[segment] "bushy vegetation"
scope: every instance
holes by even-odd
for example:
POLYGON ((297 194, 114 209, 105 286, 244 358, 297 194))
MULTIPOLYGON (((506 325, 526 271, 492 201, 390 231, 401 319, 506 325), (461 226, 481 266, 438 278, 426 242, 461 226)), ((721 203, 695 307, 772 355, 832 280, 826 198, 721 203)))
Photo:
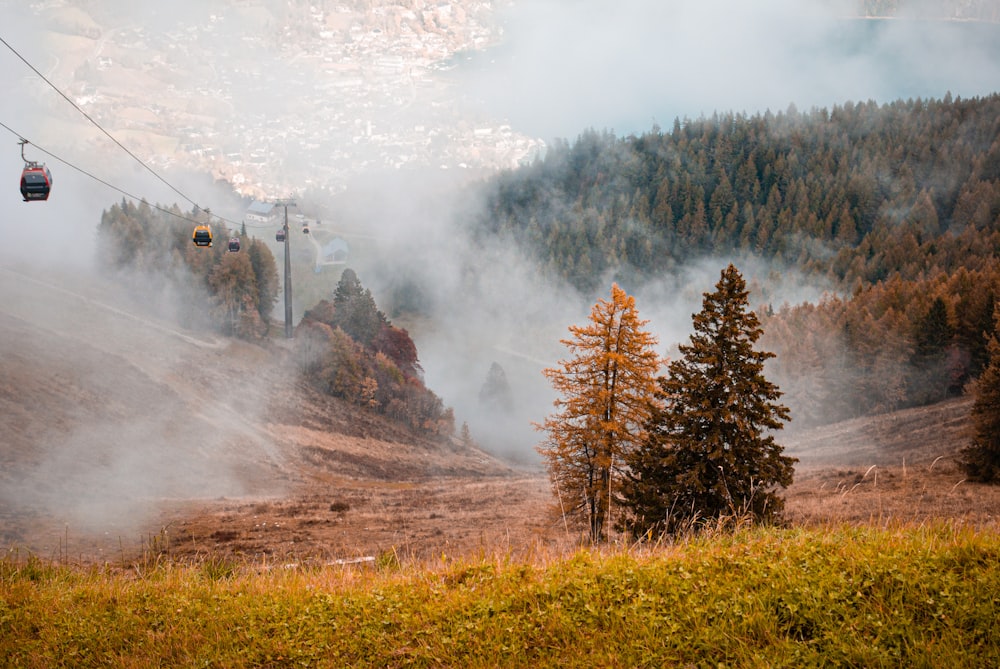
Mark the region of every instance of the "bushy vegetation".
POLYGON ((276 301, 279 284, 275 260, 267 246, 260 240, 241 235, 241 252, 227 252, 227 243, 232 233, 215 221, 213 247, 197 247, 192 242, 193 220, 203 223, 210 223, 204 211, 184 214, 175 206, 170 209, 152 208, 144 201, 137 205, 124 199, 103 213, 98 229, 100 266, 107 272, 124 276, 129 285, 146 298, 168 295, 185 325, 211 327, 225 334, 251 340, 260 339, 267 335, 270 324, 270 313, 276 301))
POLYGON ((916 666, 983 667, 1000 665, 1000 641, 994 632, 1000 588, 1000 539, 996 533, 942 525, 927 527, 739 531, 665 546, 603 552, 581 551, 562 558, 540 555, 532 562, 513 562, 501 556, 410 566, 389 558, 368 571, 339 566, 289 570, 278 566, 168 563, 87 570, 11 558, 0 561, 0 657, 6 667, 200 666, 252 667, 435 666, 492 667, 694 666, 916 666))
MULTIPOLYGON (((1000 268, 996 259, 1000 235, 1000 95, 964 100, 948 96, 942 100, 847 103, 832 108, 753 115, 719 114, 624 138, 590 130, 572 142, 556 142, 535 165, 502 174, 486 186, 489 204, 478 221, 477 234, 516 243, 581 289, 591 291, 609 276, 630 287, 659 276, 671 275, 698 256, 756 257, 780 271, 790 269, 830 289, 829 298, 813 305, 769 305, 767 292, 756 293, 766 313, 764 345, 779 354, 777 381, 801 407, 801 425, 924 404, 955 393, 982 371, 1000 268)), ((750 281, 766 291, 765 276, 750 281)))
POLYGON ((416 347, 406 330, 392 325, 378 308, 369 290, 364 288, 354 271, 348 267, 343 273, 331 300, 323 300, 306 312, 296 330, 296 353, 300 369, 311 384, 323 392, 385 415, 425 433, 448 437, 454 433, 454 415, 450 408, 445 407, 441 399, 424 385, 416 347))
MULTIPOLYGON (((257 341, 267 335, 271 320, 270 313, 278 297, 279 282, 274 257, 264 242, 241 234, 241 250, 233 254, 226 249, 230 233, 217 225, 214 234, 216 243, 210 248, 193 245, 191 219, 207 222, 205 213, 183 214, 175 207, 167 212, 143 202, 137 205, 124 200, 103 213, 99 229, 100 259, 106 271, 126 278, 139 294, 168 295, 184 324, 213 328, 224 334, 257 341)), ((380 413, 427 434, 450 437, 454 432, 454 414, 423 382, 416 347, 406 330, 393 326, 378 309, 370 292, 363 287, 353 270, 346 269, 331 300, 323 300, 305 313, 296 331, 295 350, 299 366, 308 381, 323 392, 380 413)))

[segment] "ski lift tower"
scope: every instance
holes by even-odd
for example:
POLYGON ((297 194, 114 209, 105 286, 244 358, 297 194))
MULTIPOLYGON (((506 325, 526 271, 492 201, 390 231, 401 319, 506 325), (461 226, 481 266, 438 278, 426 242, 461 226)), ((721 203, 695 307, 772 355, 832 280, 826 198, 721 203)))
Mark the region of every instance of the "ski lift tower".
POLYGON ((292 199, 280 199, 275 201, 275 205, 283 207, 284 211, 284 215, 283 230, 285 234, 284 243, 284 303, 285 325, 285 335, 286 339, 293 339, 292 320, 292 290, 291 273, 290 250, 290 238, 288 222, 288 206, 296 207, 296 202, 292 199))

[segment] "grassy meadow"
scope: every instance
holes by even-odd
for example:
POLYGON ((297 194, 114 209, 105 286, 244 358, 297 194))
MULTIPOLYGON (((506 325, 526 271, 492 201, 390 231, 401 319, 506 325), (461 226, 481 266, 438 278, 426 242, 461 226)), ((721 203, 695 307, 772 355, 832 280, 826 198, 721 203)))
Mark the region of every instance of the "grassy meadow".
POLYGON ((747 529, 692 538, 669 545, 578 550, 558 557, 539 549, 532 558, 515 560, 502 556, 454 559, 444 555, 431 564, 400 564, 393 553, 382 555, 374 566, 273 567, 212 560, 184 564, 154 557, 132 565, 70 566, 10 553, 0 564, 0 667, 317 667, 374 666, 539 667, 783 667, 832 666, 881 667, 1000 667, 1000 534, 952 524, 887 528, 747 529))

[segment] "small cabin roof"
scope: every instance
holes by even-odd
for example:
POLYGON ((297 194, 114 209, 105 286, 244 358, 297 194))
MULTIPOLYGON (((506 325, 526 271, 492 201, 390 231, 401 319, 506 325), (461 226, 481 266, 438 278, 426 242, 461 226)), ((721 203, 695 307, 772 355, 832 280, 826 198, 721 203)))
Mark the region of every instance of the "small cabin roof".
POLYGON ((247 210, 248 213, 262 215, 270 215, 273 210, 275 205, 272 203, 263 202, 254 200, 247 210))
POLYGON ((349 252, 349 245, 343 238, 337 237, 326 244, 323 248, 323 253, 328 256, 336 251, 342 251, 349 252))

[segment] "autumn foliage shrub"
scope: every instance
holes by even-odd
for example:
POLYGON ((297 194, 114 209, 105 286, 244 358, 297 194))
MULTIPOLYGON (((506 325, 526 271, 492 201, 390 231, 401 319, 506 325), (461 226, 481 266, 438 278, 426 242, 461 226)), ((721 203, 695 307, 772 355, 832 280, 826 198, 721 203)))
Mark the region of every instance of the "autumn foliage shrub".
POLYGON ((439 397, 424 385, 416 347, 406 330, 392 325, 376 305, 369 290, 364 288, 353 270, 345 269, 332 300, 323 300, 305 313, 296 331, 296 354, 300 370, 313 386, 325 393, 375 411, 425 433, 446 436, 454 433, 454 415, 439 397))

